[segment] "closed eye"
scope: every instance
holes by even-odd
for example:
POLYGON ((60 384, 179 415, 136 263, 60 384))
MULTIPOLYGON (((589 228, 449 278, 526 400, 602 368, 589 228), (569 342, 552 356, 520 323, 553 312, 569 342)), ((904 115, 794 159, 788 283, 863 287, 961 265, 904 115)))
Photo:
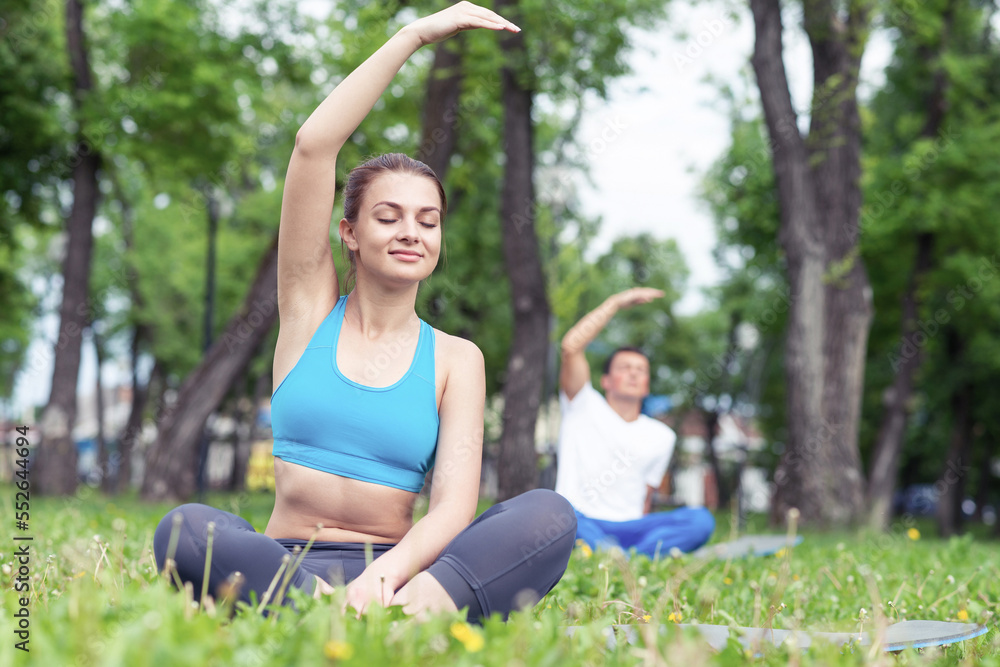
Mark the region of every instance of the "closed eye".
POLYGON ((384 223, 393 223, 397 221, 394 219, 383 219, 379 218, 378 221, 384 223))

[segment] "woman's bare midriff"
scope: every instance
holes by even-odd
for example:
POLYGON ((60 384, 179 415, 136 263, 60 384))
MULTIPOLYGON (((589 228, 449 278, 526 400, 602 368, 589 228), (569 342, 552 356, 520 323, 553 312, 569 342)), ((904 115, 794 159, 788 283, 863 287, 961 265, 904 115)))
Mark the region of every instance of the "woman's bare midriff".
POLYGON ((274 508, 265 532, 268 537, 310 539, 319 523, 323 527, 316 536, 316 541, 398 543, 413 524, 412 513, 417 494, 399 489, 340 476, 275 459, 276 500, 274 508))

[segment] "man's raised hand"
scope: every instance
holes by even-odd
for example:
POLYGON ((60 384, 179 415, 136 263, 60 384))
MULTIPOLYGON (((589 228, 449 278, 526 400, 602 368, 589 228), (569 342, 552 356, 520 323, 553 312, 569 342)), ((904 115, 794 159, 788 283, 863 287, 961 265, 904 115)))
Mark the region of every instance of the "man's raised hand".
POLYGON ((648 303, 655 299, 663 297, 666 293, 659 289, 644 287, 635 287, 616 294, 612 297, 619 308, 628 308, 636 305, 648 303))

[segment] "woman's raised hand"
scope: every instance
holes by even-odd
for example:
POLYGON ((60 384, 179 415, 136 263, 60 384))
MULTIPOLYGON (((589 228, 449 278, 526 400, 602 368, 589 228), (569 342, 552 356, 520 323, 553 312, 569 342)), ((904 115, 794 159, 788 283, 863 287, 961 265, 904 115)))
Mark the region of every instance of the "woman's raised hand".
POLYGON ((424 45, 440 42, 462 31, 480 28, 495 30, 508 30, 512 32, 520 32, 520 28, 514 24, 493 11, 466 1, 462 1, 457 4, 429 16, 421 18, 409 25, 407 29, 415 32, 424 45))

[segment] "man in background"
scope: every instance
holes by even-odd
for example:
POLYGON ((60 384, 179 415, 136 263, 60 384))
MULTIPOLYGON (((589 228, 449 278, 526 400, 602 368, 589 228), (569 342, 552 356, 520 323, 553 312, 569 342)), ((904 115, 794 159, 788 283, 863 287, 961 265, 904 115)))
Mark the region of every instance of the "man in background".
POLYGON ((560 382, 561 419, 556 490, 572 504, 578 517, 577 538, 593 548, 619 547, 626 551, 632 548, 655 559, 675 548, 688 553, 708 541, 716 524, 710 512, 703 508, 681 508, 667 512, 651 513, 653 494, 661 483, 673 452, 677 436, 668 426, 641 413, 643 399, 649 394, 650 366, 648 358, 636 347, 617 348, 606 361, 600 383, 604 397, 593 387, 585 350, 619 310, 648 302, 665 294, 653 288, 635 288, 613 295, 569 330, 562 340, 560 382))

